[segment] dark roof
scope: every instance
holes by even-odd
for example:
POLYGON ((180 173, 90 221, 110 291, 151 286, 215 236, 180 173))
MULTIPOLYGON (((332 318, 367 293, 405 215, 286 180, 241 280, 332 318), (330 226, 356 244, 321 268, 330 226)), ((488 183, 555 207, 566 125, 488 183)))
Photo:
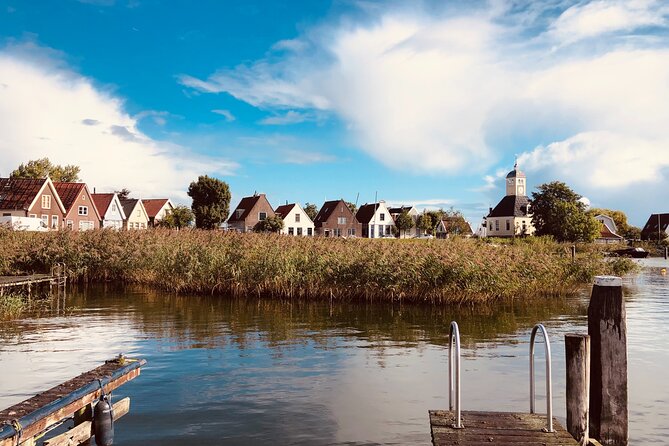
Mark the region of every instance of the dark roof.
POLYGON ((527 196, 515 195, 507 195, 501 200, 493 210, 489 213, 488 217, 526 217, 528 214, 528 210, 529 200, 527 196))
POLYGON ((79 196, 81 192, 85 187, 85 183, 56 182, 53 183, 63 204, 67 213, 69 211, 79 196))
POLYGON ((396 207, 388 208, 388 210, 391 215, 394 214, 400 214, 405 211, 409 211, 414 207, 412 206, 399 206, 401 207, 396 207))
POLYGON ((45 183, 46 179, 3 178, 0 178, 0 209, 14 209, 27 210, 30 206, 45 183))
POLYGON ((136 205, 139 200, 138 199, 128 198, 121 198, 120 201, 122 207, 125 214, 128 219, 131 217, 133 209, 134 209, 136 205))
POLYGON ((144 206, 146 211, 149 218, 155 218, 158 213, 169 200, 169 199, 165 198, 160 199, 142 199, 142 203, 144 206))
POLYGON ((656 235, 658 231, 658 215, 659 217, 660 230, 666 231, 669 224, 669 213, 664 213, 662 214, 651 214, 648 220, 644 226, 641 233, 643 239, 645 238, 651 235, 651 234, 656 235))
POLYGON ((514 165, 514 169, 507 174, 506 178, 523 177, 524 179, 525 175, 525 174, 517 168, 517 163, 515 164, 514 165))
POLYGON ((280 206, 275 210, 275 214, 282 218, 283 219, 289 214, 296 205, 296 203, 292 203, 294 204, 288 204, 280 206))
POLYGON ((99 194, 91 194, 93 200, 96 206, 102 217, 105 215, 112 201, 115 194, 113 193, 101 193, 99 194))
POLYGON ((356 218, 359 222, 363 224, 367 224, 371 221, 375 214, 379 206, 379 203, 373 203, 361 205, 356 214, 356 218))
POLYGON ((346 203, 343 199, 338 200, 326 201, 321 208, 318 213, 315 219, 314 218, 314 223, 318 226, 329 219, 332 214, 340 204, 346 207, 346 209, 349 209, 349 213, 352 214, 346 203))
POLYGON ((264 194, 261 194, 248 197, 244 197, 237 206, 230 216, 227 222, 244 221, 249 214, 253 208, 264 194), (243 213, 239 216, 237 216, 237 210, 243 210, 243 213))

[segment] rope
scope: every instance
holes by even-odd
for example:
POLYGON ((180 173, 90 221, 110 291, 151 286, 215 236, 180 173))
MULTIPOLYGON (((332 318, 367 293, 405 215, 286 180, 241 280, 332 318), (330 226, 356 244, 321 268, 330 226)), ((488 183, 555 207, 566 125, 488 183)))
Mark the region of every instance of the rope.
POLYGON ((15 418, 9 421, 6 421, 2 424, 12 426, 16 432, 16 446, 19 446, 21 440, 23 427, 18 419, 15 418))

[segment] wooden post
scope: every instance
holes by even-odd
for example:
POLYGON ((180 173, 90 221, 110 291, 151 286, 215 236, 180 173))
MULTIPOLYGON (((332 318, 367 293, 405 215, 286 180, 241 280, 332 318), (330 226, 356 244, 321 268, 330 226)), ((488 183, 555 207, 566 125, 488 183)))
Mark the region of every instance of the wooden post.
MULTIPOLYGON (((91 404, 88 404, 75 412, 74 417, 74 427, 75 427, 85 422, 90 422, 92 419, 92 408, 91 404)), ((91 446, 90 437, 92 434, 91 430, 89 430, 89 438, 79 443, 79 446, 91 446)))
POLYGON ((574 245, 572 245, 570 251, 571 251, 571 255, 572 261, 575 261, 576 253, 576 246, 574 245))
POLYGON ((668 259, 669 255, 669 247, 665 247, 664 250, 664 259, 668 259))
POLYGON ((628 400, 627 367, 626 316, 622 288, 622 278, 610 276, 596 276, 588 311, 588 332, 591 338, 590 389, 590 436, 598 440, 604 445, 628 446, 628 400))
POLYGON ((590 336, 581 334, 565 334, 566 371, 566 393, 567 427, 568 432, 583 446, 588 445, 589 429, 589 418, 590 350, 590 336))

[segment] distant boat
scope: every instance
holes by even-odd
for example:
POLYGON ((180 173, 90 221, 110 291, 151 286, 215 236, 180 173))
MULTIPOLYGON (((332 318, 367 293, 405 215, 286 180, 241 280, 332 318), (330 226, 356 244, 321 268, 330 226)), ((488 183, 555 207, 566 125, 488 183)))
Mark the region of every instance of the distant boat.
POLYGON ((612 252, 621 257, 644 258, 648 257, 649 252, 642 248, 638 247, 632 247, 623 249, 617 250, 612 252))

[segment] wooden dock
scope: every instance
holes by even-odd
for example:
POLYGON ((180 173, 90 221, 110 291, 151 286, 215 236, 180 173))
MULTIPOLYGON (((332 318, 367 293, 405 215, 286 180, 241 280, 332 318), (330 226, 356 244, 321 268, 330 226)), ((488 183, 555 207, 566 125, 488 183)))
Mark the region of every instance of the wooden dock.
POLYGON ((50 274, 35 274, 11 276, 0 276, 0 296, 4 295, 7 290, 17 287, 27 291, 27 295, 30 297, 33 291, 33 287, 44 284, 48 284, 51 292, 53 287, 57 287, 58 291, 65 290, 67 280, 65 264, 59 263, 52 267, 50 274))
POLYGON ((452 427, 455 422, 454 411, 433 410, 429 412, 433 446, 456 446, 510 445, 527 446, 532 445, 559 446, 578 446, 578 442, 564 429, 554 417, 553 426, 555 432, 545 432, 546 416, 539 414, 499 412, 462 411, 462 422, 465 428, 457 429, 452 427))

